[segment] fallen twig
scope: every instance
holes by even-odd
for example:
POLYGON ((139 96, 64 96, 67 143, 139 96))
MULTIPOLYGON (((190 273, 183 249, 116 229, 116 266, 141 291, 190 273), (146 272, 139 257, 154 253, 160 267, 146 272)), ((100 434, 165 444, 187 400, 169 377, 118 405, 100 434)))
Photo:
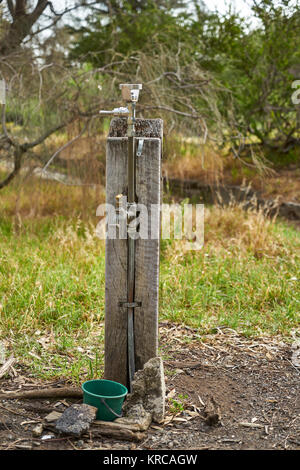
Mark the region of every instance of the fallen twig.
POLYGON ((133 423, 135 422, 129 423, 121 423, 117 421, 112 422, 97 420, 93 422, 93 426, 99 426, 99 429, 109 432, 110 431, 123 431, 128 432, 126 431, 138 432, 145 431, 150 426, 145 426, 143 429, 139 423, 133 423))
POLYGON ((93 437, 104 436, 111 437, 115 439, 125 440, 132 441, 139 441, 143 440, 146 436, 146 434, 142 432, 136 432, 129 430, 121 429, 117 429, 109 428, 111 429, 102 428, 99 425, 99 429, 92 428, 92 435, 93 437))
POLYGON ((258 423, 246 422, 240 422, 239 425, 244 427, 253 428, 264 428, 264 425, 258 423))
POLYGON ((80 398, 84 395, 80 388, 68 387, 64 387, 62 388, 52 388, 38 389, 26 391, 18 391, 16 392, 12 391, 0 394, 0 399, 8 399, 17 398, 15 399, 24 398, 30 399, 33 398, 55 398, 62 397, 64 398, 69 397, 80 398))

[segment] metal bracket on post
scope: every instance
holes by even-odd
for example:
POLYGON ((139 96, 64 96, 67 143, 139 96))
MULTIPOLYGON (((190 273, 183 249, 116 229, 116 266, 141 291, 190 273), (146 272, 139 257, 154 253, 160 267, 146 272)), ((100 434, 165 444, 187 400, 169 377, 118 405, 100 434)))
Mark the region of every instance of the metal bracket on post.
POLYGON ((141 307, 142 303, 142 302, 137 301, 130 303, 126 301, 122 301, 124 302, 119 302, 120 307, 129 308, 134 308, 141 307))
POLYGON ((144 140, 145 139, 139 139, 138 142, 138 146, 136 155, 138 156, 136 157, 141 157, 143 148, 144 140))

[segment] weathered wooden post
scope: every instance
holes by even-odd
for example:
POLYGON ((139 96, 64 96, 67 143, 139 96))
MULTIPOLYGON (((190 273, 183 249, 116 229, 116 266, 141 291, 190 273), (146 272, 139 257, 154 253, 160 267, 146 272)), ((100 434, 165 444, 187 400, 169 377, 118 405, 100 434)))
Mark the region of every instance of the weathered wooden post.
MULTIPOLYGON (((161 190, 161 162, 163 123, 161 119, 135 119, 135 105, 142 85, 126 84, 120 85, 123 97, 129 107, 116 109, 110 113, 126 116, 112 119, 107 142, 106 159, 106 203, 116 208, 117 213, 121 214, 120 206, 122 206, 127 230, 121 231, 121 217, 115 222, 120 225, 118 230, 108 230, 106 239, 105 330, 105 378, 127 385, 130 391, 134 372, 140 369, 151 358, 158 355, 158 308, 159 274, 160 216, 161 190), (143 225, 134 223, 134 215, 139 215, 143 225)), ((108 216, 108 224, 115 225, 108 216)))

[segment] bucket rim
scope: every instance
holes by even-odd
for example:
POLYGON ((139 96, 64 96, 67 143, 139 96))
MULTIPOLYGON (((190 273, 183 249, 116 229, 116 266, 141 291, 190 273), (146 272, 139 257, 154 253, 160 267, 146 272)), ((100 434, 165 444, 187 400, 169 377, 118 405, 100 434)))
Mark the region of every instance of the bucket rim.
POLYGON ((105 379, 92 379, 94 380, 89 380, 83 383, 81 387, 84 393, 85 393, 97 398, 114 399, 122 398, 128 394, 128 389, 122 384, 118 382, 105 379), (108 395, 102 395, 96 394, 85 389, 85 385, 93 382, 107 382, 117 384, 119 385, 125 390, 124 393, 123 393, 119 395, 113 395, 106 396, 108 395))

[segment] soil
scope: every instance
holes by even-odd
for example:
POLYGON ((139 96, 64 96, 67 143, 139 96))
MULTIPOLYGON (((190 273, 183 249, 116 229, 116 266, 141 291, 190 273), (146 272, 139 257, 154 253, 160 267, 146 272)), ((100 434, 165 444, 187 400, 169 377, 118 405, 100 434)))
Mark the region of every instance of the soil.
MULTIPOLYGON (((165 419, 162 424, 152 424, 141 442, 134 442, 93 435, 93 429, 79 438, 59 435, 45 421, 45 416, 53 410, 61 412, 72 403, 80 403, 81 399, 34 399, 28 400, 5 399, 0 401, 0 450, 29 449, 34 450, 98 449, 151 450, 161 449, 258 450, 300 449, 300 437, 299 362, 294 361, 296 338, 294 345, 285 343, 279 338, 262 338, 248 339, 229 329, 218 328, 214 334, 199 337, 197 330, 164 322, 160 326, 160 353, 163 357, 167 390, 167 406, 165 419), (44 427, 41 436, 34 437, 33 430, 41 422, 44 427)), ((0 388, 2 392, 10 390, 24 390, 65 385, 64 381, 53 383, 38 382, 20 365, 10 370, 10 375, 0 380, 0 388)))

